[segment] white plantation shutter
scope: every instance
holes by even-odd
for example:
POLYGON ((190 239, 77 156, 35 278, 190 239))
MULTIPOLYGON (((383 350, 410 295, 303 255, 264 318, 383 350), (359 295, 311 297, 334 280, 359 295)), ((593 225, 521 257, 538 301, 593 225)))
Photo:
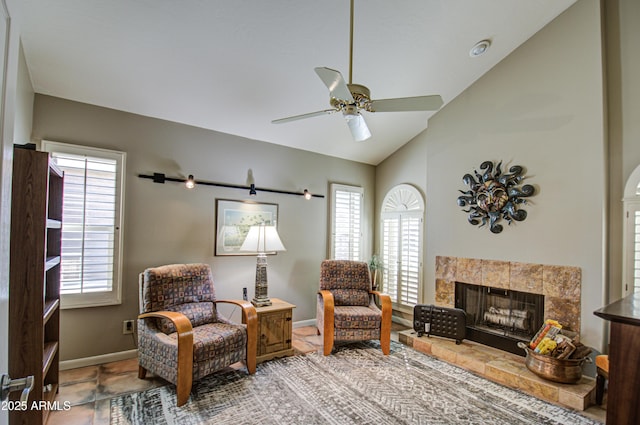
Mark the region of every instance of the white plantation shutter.
POLYGON ((383 281, 384 292, 390 295, 392 302, 398 302, 398 290, 400 254, 400 236, 399 217, 392 217, 383 219, 382 224, 382 247, 383 281))
POLYGON ((623 265, 623 296, 635 293, 640 293, 640 164, 631 174, 625 186, 623 202, 624 204, 624 220, 623 228, 624 242, 623 265))
POLYGON ((401 241, 400 245, 401 261, 401 280, 400 297, 399 302, 404 305, 408 305, 412 306, 418 303, 419 278, 420 272, 420 230, 421 218, 417 217, 401 217, 401 241))
POLYGON ((361 260, 362 240, 362 219, 363 197, 363 189, 359 187, 331 184, 332 199, 331 232, 332 237, 330 255, 332 259, 347 260, 361 260))
POLYGON ((64 173, 61 268, 61 294, 63 307, 75 307, 118 303, 120 298, 120 254, 121 250, 120 237, 122 216, 121 211, 122 198, 121 193, 122 170, 124 161, 124 153, 48 142, 42 144, 51 152, 52 159, 64 173))
POLYGON ((633 243, 634 250, 633 257, 633 272, 634 292, 640 292, 640 207, 639 207, 633 211, 634 226, 633 243))
POLYGON ((399 185, 390 190, 384 200, 381 214, 382 220, 382 250, 383 274, 383 290, 389 294, 396 309, 407 311, 421 301, 422 243, 422 228, 424 209, 424 203, 420 194, 415 188, 409 185, 399 185))

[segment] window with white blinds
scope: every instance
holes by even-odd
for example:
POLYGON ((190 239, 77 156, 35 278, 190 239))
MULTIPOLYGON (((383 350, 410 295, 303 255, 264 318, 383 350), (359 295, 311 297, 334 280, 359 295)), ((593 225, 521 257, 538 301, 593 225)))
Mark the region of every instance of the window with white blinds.
POLYGON ((421 194, 412 186, 404 184, 395 187, 388 193, 383 202, 381 217, 381 258, 383 266, 383 290, 390 295, 395 309, 408 311, 421 301, 422 251, 422 245, 424 204, 421 194))
POLYGON ((623 264, 623 280, 622 295, 625 296, 634 293, 640 293, 640 166, 639 164, 629 177, 625 185, 623 202, 624 208, 624 220, 623 229, 624 241, 623 264))
POLYGON ((330 258, 334 259, 362 261, 362 232, 363 196, 363 189, 359 187, 335 184, 331 184, 331 231, 330 258))
POLYGON ((400 247, 399 251, 401 260, 400 280, 401 284, 398 293, 398 304, 413 306, 418 303, 419 278, 420 270, 420 239, 421 217, 401 216, 400 223, 400 247))
POLYGON ((633 211, 633 229, 634 227, 633 234, 633 276, 634 292, 640 292, 640 206, 633 211))
POLYGON ((120 271, 122 216, 122 179, 125 153, 50 142, 43 142, 43 148, 51 153, 52 160, 64 173, 61 269, 61 289, 62 307, 67 308, 115 304, 120 302, 120 271))
POLYGON ((382 219, 382 252, 381 257, 383 268, 382 272, 383 280, 383 291, 391 296, 392 302, 396 303, 398 299, 399 269, 400 257, 400 217, 390 217, 382 219))
POLYGON ((625 236, 625 282, 624 295, 633 292, 640 293, 640 199, 636 202, 631 202, 626 205, 625 236))

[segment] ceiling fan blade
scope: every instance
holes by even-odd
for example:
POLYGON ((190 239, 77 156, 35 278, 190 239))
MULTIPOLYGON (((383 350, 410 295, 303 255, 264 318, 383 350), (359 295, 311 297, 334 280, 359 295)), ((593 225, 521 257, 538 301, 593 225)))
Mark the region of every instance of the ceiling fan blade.
POLYGON ((288 117, 274 120, 270 121, 274 124, 277 124, 309 118, 313 117, 332 113, 337 112, 337 109, 329 109, 325 110, 309 113, 288 117))
POLYGON ((442 106, 443 101, 440 95, 429 95, 427 96, 423 96, 403 98, 398 98, 375 100, 371 100, 371 112, 392 112, 415 111, 432 111, 437 110, 442 106))
POLYGON ((353 97, 344 79, 339 71, 324 67, 316 67, 315 71, 330 91, 330 95, 335 98, 343 100, 349 103, 353 103, 354 101, 353 97))
POLYGON ((360 142, 368 139, 372 136, 365 121, 363 117, 358 113, 356 114, 344 114, 345 119, 355 141, 360 142))

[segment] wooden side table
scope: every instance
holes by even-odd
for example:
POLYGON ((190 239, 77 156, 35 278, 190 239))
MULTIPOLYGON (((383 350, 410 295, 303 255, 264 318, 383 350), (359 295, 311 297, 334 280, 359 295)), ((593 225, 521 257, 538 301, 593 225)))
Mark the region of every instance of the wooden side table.
POLYGON ((296 306, 276 298, 271 298, 272 306, 256 307, 258 319, 258 332, 257 363, 258 363, 278 357, 291 356, 294 352, 292 345, 292 310, 296 306))

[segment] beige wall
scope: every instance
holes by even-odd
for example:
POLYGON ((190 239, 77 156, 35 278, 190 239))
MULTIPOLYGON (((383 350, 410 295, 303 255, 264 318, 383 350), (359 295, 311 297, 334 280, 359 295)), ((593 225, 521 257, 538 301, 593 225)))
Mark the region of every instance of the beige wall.
MULTIPOLYGON (((203 262, 211 264, 218 297, 240 299, 243 287, 247 287, 250 300, 254 295, 255 256, 214 257, 215 198, 249 200, 248 191, 199 185, 191 192, 178 183, 157 184, 136 175, 162 172, 170 176, 194 175, 196 179, 244 185, 250 168, 258 187, 297 191, 308 189, 313 193, 327 195, 329 181, 363 186, 365 191, 366 256, 370 254, 372 242, 374 166, 366 165, 188 126, 45 96, 36 95, 32 136, 37 140, 43 139, 125 151, 127 155, 124 234, 123 303, 118 306, 69 310, 64 310, 61 317, 61 360, 68 360, 133 349, 132 337, 122 335, 122 320, 135 318, 138 312, 137 275, 147 267, 180 262, 203 262)), ((261 192, 254 201, 279 204, 279 232, 287 251, 269 258, 269 295, 295 304, 294 321, 315 319, 315 294, 317 290, 320 263, 327 254, 327 218, 328 198, 306 201, 301 197, 261 192)))
POLYGON ((608 201, 609 227, 609 300, 613 301, 621 297, 624 283, 632 283, 623 281, 622 262, 623 241, 622 237, 624 216, 622 201, 624 188, 633 170, 640 165, 640 80, 640 52, 637 47, 637 43, 640 38, 640 3, 636 0, 607 0, 605 4, 607 89, 608 101, 609 174, 609 197, 608 201))
MULTIPOLYGON (((0 371, 8 371, 8 312, 10 249, 11 195, 11 190, 14 142, 22 143, 30 139, 33 98, 33 92, 20 42, 20 30, 16 21, 17 1, 0 1, 0 33, 2 37, 0 49, 0 124, 0 348, 0 371)), ((0 423, 7 423, 7 416, 5 412, 0 412, 0 423)))
POLYGON ((582 271, 582 333, 585 344, 601 348, 604 325, 593 313, 604 301, 605 181, 603 78, 601 59, 600 3, 596 0, 581 0, 520 47, 434 116, 429 123, 429 128, 377 168, 376 185, 378 205, 388 188, 399 183, 411 183, 420 188, 426 196, 425 251, 424 260, 424 302, 434 302, 436 256, 479 258, 580 267, 582 271), (537 186, 538 193, 525 208, 530 216, 523 222, 508 226, 499 234, 492 234, 488 229, 470 225, 467 216, 455 202, 460 190, 466 190, 461 176, 477 168, 484 160, 503 161, 503 169, 517 164, 526 167, 526 182, 537 186))
POLYGON ((18 75, 16 97, 16 108, 14 132, 14 143, 24 144, 29 142, 31 138, 31 134, 33 114, 34 92, 31 81, 22 46, 20 44, 19 55, 19 60, 18 75))

